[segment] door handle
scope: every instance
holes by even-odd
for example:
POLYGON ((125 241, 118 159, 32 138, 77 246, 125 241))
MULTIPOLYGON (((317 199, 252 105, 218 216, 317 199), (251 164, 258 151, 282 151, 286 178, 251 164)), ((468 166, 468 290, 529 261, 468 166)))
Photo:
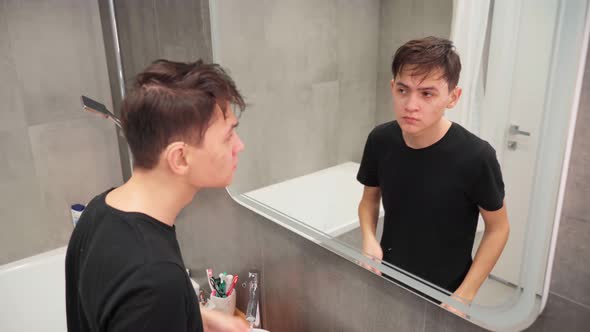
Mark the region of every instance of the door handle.
POLYGON ((518 125, 510 125, 509 130, 509 134, 512 135, 519 135, 530 136, 530 132, 528 132, 520 130, 518 125))

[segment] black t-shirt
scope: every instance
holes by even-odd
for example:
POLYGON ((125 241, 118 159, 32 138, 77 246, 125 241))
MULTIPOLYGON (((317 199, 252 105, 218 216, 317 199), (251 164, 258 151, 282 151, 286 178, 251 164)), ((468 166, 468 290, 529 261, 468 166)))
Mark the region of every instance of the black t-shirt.
POLYGON ((378 126, 369 134, 357 178, 365 186, 380 187, 385 216, 381 245, 384 253, 383 260, 401 268, 452 292, 456 290, 466 275, 472 263, 471 255, 479 214, 478 207, 494 212, 503 206, 504 186, 495 151, 489 144, 454 122, 442 139, 430 146, 422 149, 412 149, 405 144, 400 126, 395 120, 378 126))
POLYGON ((201 317, 197 297, 185 270, 174 228, 144 214, 124 212, 108 206, 105 201, 106 192, 93 199, 83 213, 74 230, 69 243, 66 256, 66 302, 68 331, 203 331, 201 317))

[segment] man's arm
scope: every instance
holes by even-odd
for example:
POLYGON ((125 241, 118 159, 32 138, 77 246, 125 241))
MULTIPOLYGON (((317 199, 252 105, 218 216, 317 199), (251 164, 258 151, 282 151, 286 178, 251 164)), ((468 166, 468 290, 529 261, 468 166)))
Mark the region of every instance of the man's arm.
POLYGON ((201 309, 201 315, 203 323, 204 332, 246 332, 250 330, 248 325, 245 320, 239 317, 235 316, 231 316, 214 310, 208 309, 201 309))
POLYGON ((509 234, 509 225, 506 207, 505 202, 500 210, 492 211, 488 211, 480 208, 480 212, 484 220, 485 224, 484 234, 471 267, 468 272, 464 280, 454 294, 461 300, 471 302, 495 265, 501 254, 506 244, 509 234))
POLYGON ((359 204, 358 211, 359 218, 362 235, 362 247, 363 253, 367 254, 372 258, 382 259, 383 255, 382 249, 376 238, 376 230, 379 213, 381 194, 380 187, 375 187, 365 186, 364 189, 362 198, 359 204))

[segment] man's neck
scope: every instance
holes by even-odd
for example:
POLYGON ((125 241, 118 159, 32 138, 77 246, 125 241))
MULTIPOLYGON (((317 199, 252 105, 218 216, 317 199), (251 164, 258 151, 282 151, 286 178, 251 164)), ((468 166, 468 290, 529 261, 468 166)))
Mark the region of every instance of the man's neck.
POLYGON ((403 139, 408 147, 415 149, 422 149, 430 146, 434 144, 443 138, 453 123, 445 118, 441 118, 440 121, 418 133, 413 135, 402 132, 403 139))
POLYGON ((194 188, 184 184, 176 183, 171 179, 154 172, 139 170, 135 170, 132 176, 126 183, 107 194, 106 201, 109 206, 127 212, 140 212, 148 215, 169 226, 174 225, 177 216, 183 208, 191 202, 197 190, 194 188))

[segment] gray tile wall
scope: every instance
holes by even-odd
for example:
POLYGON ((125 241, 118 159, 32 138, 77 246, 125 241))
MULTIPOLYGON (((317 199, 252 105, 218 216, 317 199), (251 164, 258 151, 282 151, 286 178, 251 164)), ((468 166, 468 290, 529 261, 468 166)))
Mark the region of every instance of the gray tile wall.
MULTIPOLYGON (((305 331, 481 331, 481 329, 430 304, 324 249, 259 216, 235 203, 224 190, 206 190, 197 194, 195 199, 178 218, 177 229, 185 261, 199 277, 208 266, 218 271, 226 270, 239 273, 244 279, 248 270, 261 270, 263 318, 266 328, 274 332, 305 331)), ((577 222, 572 224, 570 232, 565 225, 559 236, 551 295, 546 310, 530 331, 585 331, 590 322, 590 312, 583 297, 573 298, 589 288, 582 260, 589 256, 582 226, 588 224, 588 213, 583 211, 586 206, 583 194, 590 184, 590 177, 580 175, 584 170, 580 156, 590 149, 587 139, 579 138, 590 124, 589 113, 590 77, 586 77, 582 105, 575 144, 564 214, 577 222), (576 265, 569 257, 577 257, 581 263, 576 265)), ((418 1, 399 1, 401 8, 422 8, 429 13, 450 9, 418 1)), ((244 46, 257 41, 237 40, 233 50, 244 50, 244 46)), ((244 310, 245 291, 239 286, 238 291, 239 306, 244 310)), ((201 14, 195 16, 199 29, 209 29, 205 19, 198 21, 201 14)), ((172 18, 168 21, 158 20, 159 25, 184 23, 172 18)), ((264 6, 262 2, 239 3, 243 6, 264 6)), ((152 28, 139 26, 134 28, 137 33, 152 28)), ((148 61, 139 52, 135 61, 148 61)), ((277 119, 266 119, 260 126, 271 123, 277 119)), ((241 20, 253 20, 252 16, 241 16, 241 20)), ((210 40, 196 40, 206 46, 210 40)), ((342 1, 343 4, 354 4, 354 1, 342 1)), ((244 25, 246 29, 256 29, 251 25, 244 25)), ((192 54, 194 58, 205 56, 202 54, 192 54)), ((129 14, 142 12, 130 9, 129 14)), ((282 95, 278 94, 276 100, 281 102, 282 95)), ((281 75, 276 69, 272 74, 281 75)), ((292 135, 302 135, 293 131, 292 135)), ((239 12, 242 8, 233 8, 239 12)), ((321 75, 330 75, 328 71, 321 75)), ((264 169, 261 163, 259 171, 264 169)))
POLYGON ((359 161, 368 132, 374 127, 378 28, 379 1, 315 0, 286 1, 280 0, 250 2, 237 0, 229 1, 216 1, 219 62, 228 68, 250 105, 243 117, 238 131, 246 145, 232 190, 244 192, 336 165, 346 161, 359 161), (270 158, 273 163, 261 163, 270 158))
POLYGON ((80 94, 87 94, 110 105, 109 81, 106 69, 105 54, 97 4, 93 1, 64 0, 54 1, 34 1, 0 0, 0 71, 2 75, 0 82, 0 118, 0 221, 2 228, 0 235, 0 264, 6 263, 67 244, 72 228, 69 206, 75 203, 85 203, 97 193, 122 182, 114 126, 97 117, 83 112, 80 106, 80 94))
POLYGON ((147 1, 141 0, 118 0, 114 2, 118 28, 124 74, 124 78, 127 83, 133 82, 133 77, 153 61, 162 58, 177 61, 195 61, 199 58, 211 61, 211 49, 208 1, 190 0, 147 1))
POLYGON ((394 119, 392 106, 390 82, 392 78, 391 63, 396 50, 408 40, 430 36, 449 38, 451 30, 452 12, 452 0, 381 0, 380 22, 379 33, 379 47, 377 93, 377 104, 376 123, 380 124, 394 119))

